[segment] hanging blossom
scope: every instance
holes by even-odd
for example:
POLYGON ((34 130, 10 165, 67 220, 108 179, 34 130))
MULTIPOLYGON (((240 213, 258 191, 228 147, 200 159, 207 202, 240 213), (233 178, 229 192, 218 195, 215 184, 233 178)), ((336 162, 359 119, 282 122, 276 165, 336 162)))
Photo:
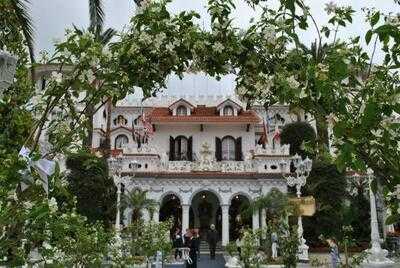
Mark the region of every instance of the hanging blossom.
POLYGON ((327 123, 331 125, 331 126, 335 125, 338 120, 338 118, 332 113, 330 113, 327 117, 326 115, 326 119, 327 123))
POLYGON ((337 4, 332 1, 331 1, 325 5, 325 9, 324 9, 327 13, 328 15, 332 13, 335 13, 338 7, 337 4))
POLYGON ((287 78, 287 80, 286 80, 290 88, 295 89, 297 89, 300 85, 300 83, 296 80, 294 76, 289 76, 291 77, 287 78))
POLYGON ((214 51, 219 52, 217 53, 222 53, 225 47, 219 42, 216 42, 213 46, 214 51))
POLYGON ((58 84, 60 84, 62 81, 63 76, 62 73, 54 71, 51 74, 51 79, 57 83, 58 84))

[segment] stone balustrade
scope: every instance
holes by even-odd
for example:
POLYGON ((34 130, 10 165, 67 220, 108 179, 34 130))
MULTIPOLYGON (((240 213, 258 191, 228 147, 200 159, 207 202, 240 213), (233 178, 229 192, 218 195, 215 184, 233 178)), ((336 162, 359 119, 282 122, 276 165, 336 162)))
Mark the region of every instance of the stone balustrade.
POLYGON ((200 157, 195 161, 169 161, 168 156, 164 154, 160 156, 154 147, 149 146, 145 144, 141 148, 131 147, 124 147, 122 156, 123 158, 123 172, 153 172, 182 173, 212 171, 216 172, 237 173, 259 173, 263 174, 270 173, 290 173, 290 164, 289 145, 285 145, 274 148, 268 147, 264 148, 257 146, 253 155, 247 154, 244 161, 215 161, 213 154, 208 154, 207 157, 200 157), (134 163, 139 164, 134 166, 134 163))
POLYGON ((289 156, 290 154, 290 144, 278 145, 274 147, 272 144, 267 144, 264 149, 262 146, 263 145, 257 145, 254 151, 254 155, 259 156, 259 155, 274 156, 289 156))

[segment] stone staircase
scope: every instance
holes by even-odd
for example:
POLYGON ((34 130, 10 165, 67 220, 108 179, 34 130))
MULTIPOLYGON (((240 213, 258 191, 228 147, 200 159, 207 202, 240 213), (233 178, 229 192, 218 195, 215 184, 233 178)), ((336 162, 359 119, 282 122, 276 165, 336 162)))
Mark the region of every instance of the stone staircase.
MULTIPOLYGON (((208 244, 205 240, 201 240, 200 245, 200 253, 203 254, 209 254, 209 248, 208 244)), ((221 247, 221 242, 222 241, 218 242, 216 248, 216 252, 219 253, 223 252, 222 245, 221 247)))

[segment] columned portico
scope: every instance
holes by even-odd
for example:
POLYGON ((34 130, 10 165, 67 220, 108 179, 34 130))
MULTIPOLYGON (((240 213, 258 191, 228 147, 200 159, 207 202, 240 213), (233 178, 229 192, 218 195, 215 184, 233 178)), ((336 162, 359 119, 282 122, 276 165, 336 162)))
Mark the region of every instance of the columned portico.
POLYGON ((226 246, 229 242, 229 205, 225 204, 227 205, 221 205, 222 213, 222 246, 226 246))
POLYGON ((184 233, 189 227, 189 215, 190 205, 188 204, 182 204, 182 232, 184 233))
MULTIPOLYGON (((226 246, 231 239, 234 239, 241 226, 256 229, 265 226, 265 211, 260 213, 256 212, 248 219, 243 218, 236 208, 241 207, 236 203, 244 201, 250 202, 261 195, 268 193, 272 188, 276 188, 283 192, 287 192, 286 183, 280 176, 259 179, 249 176, 230 174, 228 179, 218 178, 200 177, 196 174, 180 178, 167 174, 163 177, 149 178, 147 173, 145 178, 139 173, 134 177, 124 176, 128 190, 135 188, 140 188, 147 191, 147 197, 156 201, 160 205, 154 210, 153 220, 166 220, 165 215, 172 215, 166 211, 179 211, 177 215, 177 226, 185 233, 186 229, 193 228, 198 228, 204 234, 210 224, 215 224, 222 240, 222 246, 226 246), (176 200, 175 205, 165 206, 167 200, 172 200, 176 200)), ((202 239, 206 238, 201 233, 202 239)))

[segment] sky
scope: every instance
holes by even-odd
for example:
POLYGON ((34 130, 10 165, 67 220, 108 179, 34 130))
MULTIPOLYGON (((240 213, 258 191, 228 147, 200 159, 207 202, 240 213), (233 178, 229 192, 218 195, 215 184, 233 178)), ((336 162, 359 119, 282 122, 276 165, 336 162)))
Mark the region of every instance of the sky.
MULTIPOLYGON (((88 7, 88 0, 31 0, 31 14, 35 25, 36 54, 43 50, 53 53, 53 46, 54 40, 62 39, 66 28, 71 28, 73 24, 81 28, 86 28, 89 22, 88 7)), ((175 94, 179 94, 183 92, 191 94, 198 92, 199 88, 207 93, 211 92, 219 94, 232 94, 234 85, 233 77, 227 77, 218 82, 211 78, 201 75, 194 76, 192 75, 181 81, 175 77, 172 77, 168 85, 168 93, 175 94)), ((364 36, 366 29, 368 29, 368 25, 364 20, 364 15, 361 9, 364 7, 374 7, 385 12, 400 13, 400 5, 395 4, 393 0, 338 0, 332 1, 340 5, 351 5, 356 12, 353 23, 345 32, 340 32, 338 36, 342 38, 359 35, 364 36)), ((118 30, 123 29, 124 25, 128 24, 130 17, 135 13, 135 5, 133 0, 103 0, 105 9, 106 19, 106 27, 111 27, 118 30)), ((179 12, 183 10, 194 10, 201 14, 203 27, 207 28, 209 17, 206 11, 206 7, 207 0, 174 0, 169 7, 171 12, 179 12)), ((253 10, 246 4, 244 0, 234 0, 236 6, 236 10, 233 14, 234 22, 238 27, 246 28, 249 23, 250 19, 257 16, 259 12, 253 10)), ((327 23, 328 18, 324 9, 329 0, 304 0, 306 4, 310 6, 311 12, 319 24, 322 25, 327 23)), ((301 37, 305 44, 310 44, 316 37, 316 32, 311 26, 309 31, 301 33, 301 37)), ((276 5, 277 0, 270 0, 269 4, 276 5)), ((373 49, 365 46, 367 50, 373 49)), ((378 59, 382 56, 378 54, 378 59)))

